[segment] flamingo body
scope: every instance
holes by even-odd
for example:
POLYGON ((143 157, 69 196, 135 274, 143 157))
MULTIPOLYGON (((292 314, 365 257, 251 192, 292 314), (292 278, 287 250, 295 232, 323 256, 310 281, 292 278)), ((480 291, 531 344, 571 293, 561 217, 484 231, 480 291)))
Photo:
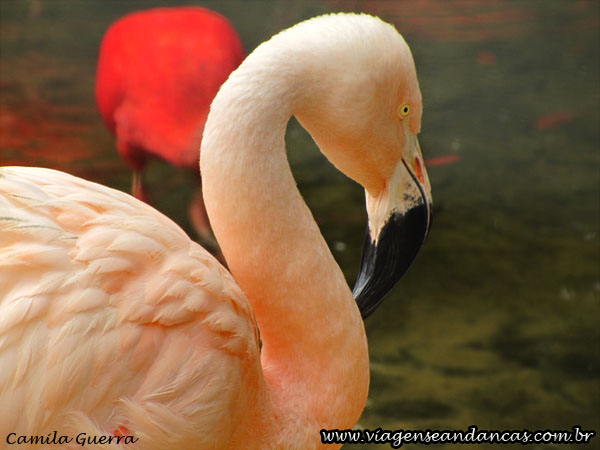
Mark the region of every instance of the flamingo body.
POLYGON ((108 128, 116 134, 118 151, 134 171, 141 171, 149 157, 157 157, 177 166, 197 171, 201 138, 209 107, 220 86, 245 57, 239 36, 227 19, 215 12, 201 7, 179 7, 175 8, 160 8, 132 13, 118 20, 107 30, 101 45, 97 71, 96 98, 102 116, 108 128))
POLYGON ((234 428, 245 403, 256 401, 252 382, 258 379, 258 343, 253 315, 245 298, 228 272, 204 249, 189 239, 176 224, 149 206, 124 193, 53 170, 34 168, 1 168, 0 173, 0 267, 0 435, 5 436, 12 432, 27 435, 36 429, 60 430, 75 435, 86 430, 99 435, 90 419, 105 418, 104 433, 123 426, 131 430, 151 429, 154 421, 170 429, 168 440, 158 429, 141 448, 222 448, 229 429, 234 428), (194 430, 179 429, 183 418, 202 424, 194 430), (65 411, 85 411, 85 417, 75 413, 62 417, 65 411))
POLYGON ((367 399, 369 380, 368 348, 361 311, 371 312, 412 261, 429 227, 431 192, 416 135, 420 128, 421 98, 410 50, 393 26, 367 15, 339 14, 310 19, 279 34, 257 48, 228 79, 214 99, 203 136, 200 160, 206 208, 231 273, 188 237, 173 222, 144 203, 123 193, 50 169, 0 167, 0 435, 42 436, 57 430, 72 435, 84 432, 95 437, 131 433, 139 440, 121 448, 150 450, 191 449, 295 449, 340 448, 320 443, 320 429, 347 429, 355 426, 367 399), (296 115, 327 157, 339 168, 365 187, 370 232, 356 301, 295 184, 286 156, 285 131, 290 115, 296 115))

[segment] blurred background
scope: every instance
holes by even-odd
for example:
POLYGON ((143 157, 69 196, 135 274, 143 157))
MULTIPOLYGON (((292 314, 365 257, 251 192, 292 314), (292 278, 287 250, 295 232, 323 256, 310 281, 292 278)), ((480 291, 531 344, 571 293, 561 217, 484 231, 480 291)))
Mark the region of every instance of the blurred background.
MULTIPOLYGON (((474 423, 481 429, 569 429, 575 425, 600 431, 600 4, 594 0, 424 0, 234 1, 177 2, 208 7, 225 15, 240 33, 247 53, 278 31, 313 15, 336 11, 369 12, 395 24, 412 48, 424 98, 424 114, 420 141, 430 176, 434 201, 434 222, 430 235, 412 268, 375 314, 366 321, 371 356, 372 378, 369 401, 358 426, 362 428, 413 429, 464 429, 474 423)), ((113 138, 101 121, 94 99, 96 61, 102 35, 111 22, 131 11, 174 4, 166 1, 2 0, 0 4, 0 164, 52 167, 129 192, 132 173, 117 154, 113 138)), ((356 275, 366 220, 363 190, 333 169, 318 151, 307 134, 292 119, 287 134, 289 156, 299 186, 351 285, 356 275)), ((196 180, 193 175, 156 161, 145 174, 153 204, 191 233, 186 210, 196 180)), ((600 437, 595 437, 589 448, 600 448, 600 437)), ((383 447, 347 446, 358 449, 383 447)))

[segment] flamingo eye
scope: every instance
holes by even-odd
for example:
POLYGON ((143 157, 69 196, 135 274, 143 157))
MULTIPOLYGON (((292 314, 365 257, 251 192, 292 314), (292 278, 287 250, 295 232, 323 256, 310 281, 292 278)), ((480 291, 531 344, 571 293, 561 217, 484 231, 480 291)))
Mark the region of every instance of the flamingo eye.
POLYGON ((410 112, 410 105, 408 104, 402 104, 398 109, 398 114, 401 119, 405 118, 410 112))

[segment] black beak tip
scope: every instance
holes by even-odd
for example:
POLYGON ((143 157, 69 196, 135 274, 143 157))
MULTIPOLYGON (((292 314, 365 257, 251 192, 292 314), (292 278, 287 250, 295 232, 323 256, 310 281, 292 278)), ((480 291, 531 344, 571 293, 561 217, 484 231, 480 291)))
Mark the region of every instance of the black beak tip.
POLYGON ((392 214, 380 232, 376 243, 372 242, 368 228, 366 234, 359 274, 353 290, 353 294, 361 312, 363 319, 369 316, 381 303, 386 296, 409 268, 419 251, 431 226, 430 204, 421 204, 414 207, 403 214, 397 213, 392 214))

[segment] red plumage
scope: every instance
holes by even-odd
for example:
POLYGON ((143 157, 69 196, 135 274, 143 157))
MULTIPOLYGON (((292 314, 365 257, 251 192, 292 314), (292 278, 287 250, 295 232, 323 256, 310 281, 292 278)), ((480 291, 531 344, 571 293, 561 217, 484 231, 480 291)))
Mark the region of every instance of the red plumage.
POLYGON ((180 7, 176 8, 160 8, 132 13, 118 20, 107 30, 101 45, 97 71, 96 98, 102 116, 107 126, 116 136, 118 151, 134 171, 141 171, 149 157, 157 157, 180 167, 198 170, 199 152, 202 133, 211 102, 220 86, 245 57, 240 38, 228 20, 216 12, 201 7, 180 7))

